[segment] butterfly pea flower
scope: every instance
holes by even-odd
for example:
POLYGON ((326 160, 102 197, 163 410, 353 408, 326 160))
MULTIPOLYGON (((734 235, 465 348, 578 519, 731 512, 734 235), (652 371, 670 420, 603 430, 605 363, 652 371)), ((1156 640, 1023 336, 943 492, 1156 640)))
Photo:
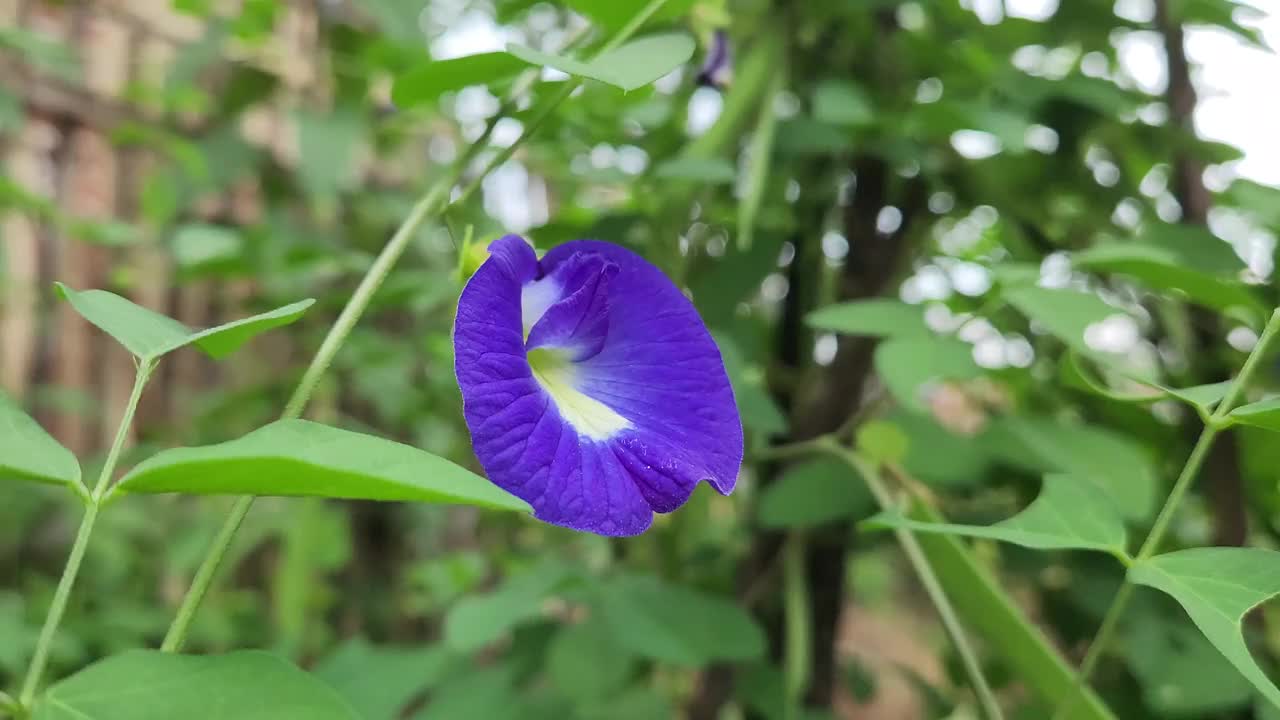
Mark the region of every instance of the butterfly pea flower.
POLYGON ((711 46, 696 78, 696 82, 700 86, 722 88, 727 84, 731 70, 731 58, 729 41, 727 31, 718 28, 713 35, 711 46))
POLYGON ((630 250, 606 242, 581 240, 559 245, 540 258, 520 236, 508 235, 489 245, 490 254, 466 284, 459 301, 454 331, 455 369, 475 454, 492 482, 530 503, 538 520, 574 529, 612 536, 636 535, 650 527, 654 512, 668 513, 683 505, 701 480, 725 496, 733 490, 743 457, 743 434, 737 408, 719 351, 690 301, 660 270, 630 250))

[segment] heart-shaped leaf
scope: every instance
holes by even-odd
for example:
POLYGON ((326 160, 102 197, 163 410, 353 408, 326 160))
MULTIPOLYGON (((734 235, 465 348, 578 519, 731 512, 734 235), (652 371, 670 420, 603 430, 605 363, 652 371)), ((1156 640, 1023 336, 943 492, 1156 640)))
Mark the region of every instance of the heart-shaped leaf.
POLYGON ((688 62, 694 52, 695 44, 691 37, 682 33, 664 33, 644 37, 627 43, 590 61, 583 61, 538 51, 521 45, 509 44, 506 49, 508 53, 532 65, 548 67, 573 75, 596 80, 630 91, 646 86, 688 62))
POLYGON ((1280 396, 1237 407, 1230 412, 1229 417, 1236 422, 1262 428, 1273 431, 1280 431, 1280 396))
POLYGON ((74 454, 62 446, 33 419, 27 415, 1 391, 0 393, 0 479, 12 478, 37 482, 63 485, 81 489, 81 469, 74 454))
POLYGON ((863 525, 879 528, 904 528, 919 532, 958 535, 996 540, 1040 550, 1067 549, 1094 550, 1108 553, 1127 561, 1126 536, 1123 521, 1108 494, 1088 478, 1065 475, 1047 475, 1039 496, 1025 510, 1010 518, 990 526, 980 526, 945 523, 929 523, 912 520, 895 511, 882 513, 865 521, 863 525))
POLYGON ((175 320, 135 304, 116 294, 100 290, 77 291, 57 282, 58 291, 82 317, 108 334, 141 360, 149 362, 182 347, 193 344, 212 358, 222 358, 234 352, 255 336, 271 329, 292 323, 301 317, 315 301, 307 299, 271 311, 197 332, 175 320))
POLYGON ((1202 547, 1160 555, 1136 562, 1128 571, 1131 582, 1152 587, 1168 594, 1179 602, 1206 638, 1273 705, 1280 707, 1280 691, 1259 667, 1251 655, 1242 635, 1242 619, 1248 611, 1280 593, 1280 552, 1258 548, 1202 547))
POLYGON ((302 420, 280 420, 240 438, 217 445, 166 450, 139 464, 120 481, 115 492, 309 496, 353 499, 464 504, 495 509, 529 511, 529 506, 486 480, 442 458, 419 449, 385 439, 302 420))
POLYGON ((401 109, 434 102, 443 93, 462 89, 471 86, 491 83, 509 79, 528 67, 526 62, 506 52, 488 52, 450 59, 430 61, 413 69, 396 80, 392 92, 392 101, 401 109))
POLYGON ((819 309, 806 316, 806 323, 814 328, 846 334, 878 337, 927 336, 932 333, 925 324, 923 309, 894 299, 877 298, 833 304, 819 309))
POLYGON ((357 720, 359 716, 332 688, 283 659, 262 651, 244 651, 212 656, 193 656, 137 650, 109 657, 53 685, 36 703, 33 720, 159 720, 215 718, 236 718, 240 720, 278 720, 282 718, 306 718, 310 720, 357 720))

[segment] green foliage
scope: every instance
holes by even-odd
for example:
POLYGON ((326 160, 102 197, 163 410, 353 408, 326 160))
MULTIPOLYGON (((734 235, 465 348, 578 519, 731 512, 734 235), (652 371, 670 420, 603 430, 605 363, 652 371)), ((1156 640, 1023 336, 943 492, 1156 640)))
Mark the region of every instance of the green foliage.
POLYGON ((454 606, 445 617, 444 640, 449 647, 462 652, 474 651, 495 641, 519 625, 535 618, 540 614, 542 601, 553 591, 571 577, 570 571, 562 565, 547 562, 509 580, 500 588, 485 595, 466 598, 454 606))
POLYGON ((172 351, 193 344, 211 357, 220 358, 230 355, 258 334, 295 322, 314 304, 313 300, 300 301, 257 315, 199 331, 194 331, 179 322, 137 305, 116 294, 100 290, 76 291, 60 283, 56 286, 59 293, 84 318, 104 331, 142 361, 151 363, 172 351))
POLYGON ((205 718, 219 717, 336 720, 354 720, 360 716, 332 689, 281 658, 259 651, 243 651, 217 656, 186 656, 147 651, 131 651, 99 662, 49 688, 37 706, 32 720, 168 720, 176 717, 205 718))
POLYGON ((811 313, 805 320, 812 327, 850 335, 881 337, 915 337, 929 334, 920 308, 897 300, 883 299, 873 299, 830 305, 811 313))
POLYGON ((1280 431, 1280 398, 1272 398, 1238 407, 1232 410, 1228 417, 1232 420, 1239 423, 1263 428, 1274 431, 1280 431))
POLYGON ((325 497, 371 500, 459 503, 494 509, 529 511, 527 504, 468 471, 433 454, 381 438, 301 420, 281 420, 237 439, 216 445, 165 450, 132 469, 117 485, 117 492, 136 494, 142 493, 239 494, 325 497))
POLYGON ((1211 548, 1205 547, 1160 555, 1137 562, 1128 570, 1131 581, 1166 592, 1179 602, 1210 643, 1273 705, 1280 706, 1280 691, 1253 658, 1242 636, 1242 621, 1248 611, 1280 593, 1280 553, 1258 548, 1211 548))
MULTIPOLYGON (((828 718, 851 702, 906 701, 904 715, 1027 718, 1070 720, 1278 717, 1270 609, 1257 626, 1240 618, 1278 591, 1271 551, 1280 538, 1280 405, 1273 355, 1239 351, 1278 299, 1265 238, 1280 232, 1280 189, 1232 175, 1238 150, 1194 136, 1182 108, 1127 81, 1129 42, 1159 41, 1160 24, 1116 15, 1109 3, 1057 3, 1048 19, 978 15, 975 3, 803 3, 703 0, 285 3, 173 0, 175 56, 152 71, 149 50, 105 115, 86 118, 63 98, 93 97, 94 55, 56 34, 65 9, 33 9, 0 42, 18 85, 0 91, 0 131, 23 151, 0 180, 0 209, 31 222, 39 251, 6 240, 0 259, 2 371, 18 392, 0 398, 0 688, 0 716, 55 718, 357 717, 612 720, 694 717, 828 718), (474 471, 449 342, 454 303, 494 237, 520 232, 542 251, 582 236, 617 242, 645 255, 687 291, 718 343, 747 438, 738 490, 726 499, 705 488, 639 538, 602 539, 548 527, 474 471), (73 309, 127 348, 150 379, 135 427, 120 427, 120 452, 107 453, 123 397, 113 365, 30 286, 35 272, 84 270, 121 294, 58 287, 73 309), (80 126, 103 124, 117 160, 119 220, 88 213, 79 200, 80 126), (237 307, 279 308, 200 332, 124 299, 158 289, 187 316, 223 319, 237 307), (944 634, 914 575, 921 565, 902 538, 915 537, 961 627, 944 634), (189 586, 199 588, 184 640, 199 656, 152 654, 189 586), (720 37, 730 41, 724 86, 701 87, 695 78, 720 37), (1103 615, 1123 571, 1131 563, 1121 594, 1147 584, 1123 613, 1103 615), (267 495, 224 519, 225 494, 267 495), (221 364, 191 354, 154 369, 161 356, 191 344, 221 364), (826 454, 851 447, 865 467, 856 472, 826 454), (83 488, 80 467, 103 476, 104 498, 83 488), (10 348, 5 333, 29 319, 36 330, 10 348), (983 706, 978 679, 995 687, 999 711, 983 706), (854 533, 879 507, 872 524, 912 533, 854 533), (297 322, 270 342, 244 347, 257 334, 297 322), (1213 166, 1208 189, 1183 169, 1213 166), (53 195, 30 183, 36 174, 58 178, 53 195), (992 144, 990 152, 968 152, 965 134, 992 144), (967 637, 980 663, 956 662, 967 637), (77 461, 43 427, 86 454, 77 461)), ((1213 26, 1251 45, 1261 43, 1246 7, 1220 0, 1166 2, 1169 21, 1213 26)))
MULTIPOLYGON (((990 571, 957 538, 944 534, 920 535, 919 542, 961 617, 1011 667, 1018 668, 1019 677, 1034 691, 1042 708, 1059 707, 1077 691, 1074 672, 1039 628, 1030 621, 1008 594, 1001 590, 990 571)), ((1072 710, 1063 717, 1067 720, 1112 720, 1116 717, 1098 697, 1086 689, 1084 699, 1076 702, 1072 710)), ((945 519, 935 510, 919 502, 913 504, 908 516, 918 522, 941 524, 945 519)))
POLYGON ((1064 289, 1025 287, 1006 292, 1002 297, 1031 320, 1037 323, 1075 352, 1087 356, 1108 359, 1108 353, 1097 350, 1086 341, 1086 332, 1092 326, 1124 311, 1106 303, 1096 294, 1064 289))
POLYGON ((1038 470, 1064 473, 1090 479, 1104 489, 1124 517, 1129 520, 1142 520, 1150 517, 1156 504, 1157 480, 1152 458, 1147 450, 1127 436, 1101 428, 1091 427, 1036 417, 1010 417, 1001 421, 996 430, 1003 434, 1009 450, 1017 448, 1026 453, 1018 461, 1038 470))
POLYGON ((746 661, 760 658, 765 653, 765 638, 762 630, 744 610, 726 599, 687 588, 663 583, 654 578, 630 576, 613 579, 601 586, 598 610, 611 630, 618 646, 639 656, 680 666, 696 667, 715 661, 746 661))
POLYGON ((507 52, 490 52, 446 60, 430 61, 397 78, 392 93, 392 98, 398 107, 408 108, 435 102, 443 93, 459 90, 470 86, 486 84, 512 77, 528 66, 519 58, 507 52))
POLYGON ((695 44, 691 38, 681 33, 668 33, 649 36, 632 41, 585 62, 562 56, 542 52, 517 44, 507 45, 507 53, 532 65, 549 67, 572 75, 600 81, 627 91, 632 91, 646 86, 687 62, 695 51, 695 44))
POLYGON ((74 455, 55 440, 33 419, 27 415, 4 393, 0 391, 0 480, 24 480, 62 485, 72 488, 82 488, 80 467, 74 455))
POLYGON ((873 499, 860 479, 852 475, 846 463, 831 459, 816 459, 799 464, 789 469, 774 483, 763 492, 759 501, 759 521, 763 526, 777 528, 813 527, 841 519, 865 517, 875 507, 873 499))
POLYGON ((975 378, 982 372, 973 359, 972 348, 969 344, 955 338, 942 336, 914 337, 909 335, 882 342, 876 347, 874 359, 876 370, 894 398, 908 408, 924 409, 924 392, 930 386, 948 380, 963 380, 975 378))
POLYGON ((895 511, 880 514, 865 521, 864 525, 875 528, 905 528, 921 532, 948 534, 997 540, 1039 550, 1072 549, 1094 550, 1107 553, 1128 561, 1124 524, 1109 496, 1088 478, 1059 475, 1046 475, 1041 492, 1032 504, 1015 516, 990 526, 926 523, 913 521, 895 511))
POLYGON ((314 675, 334 688, 364 719, 395 718, 420 692, 434 687, 459 665, 459 658, 444 647, 415 648, 374 646, 359 637, 346 642, 314 667, 314 675))

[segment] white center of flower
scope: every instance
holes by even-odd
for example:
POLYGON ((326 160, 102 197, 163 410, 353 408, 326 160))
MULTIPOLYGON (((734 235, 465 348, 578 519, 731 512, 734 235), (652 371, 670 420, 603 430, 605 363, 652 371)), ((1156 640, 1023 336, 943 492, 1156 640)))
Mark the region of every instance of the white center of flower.
POLYGON ((528 361, 536 381, 551 397, 562 417, 581 435, 596 441, 606 440, 621 431, 631 427, 631 423, 605 404, 585 394, 576 387, 576 375, 573 363, 559 350, 547 348, 538 348, 528 352, 528 361))
POLYGON ((522 287, 521 298, 521 308, 523 331, 523 337, 527 339, 533 327, 553 304, 561 299, 562 288, 549 276, 542 279, 527 283, 522 287))

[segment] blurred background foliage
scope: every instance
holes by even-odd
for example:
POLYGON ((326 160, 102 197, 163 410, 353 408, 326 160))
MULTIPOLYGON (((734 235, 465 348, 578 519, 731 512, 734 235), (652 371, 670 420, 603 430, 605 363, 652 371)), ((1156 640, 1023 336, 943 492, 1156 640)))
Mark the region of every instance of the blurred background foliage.
MULTIPOLYGON (((422 229, 328 375, 310 416, 405 441, 473 467, 451 363, 452 303, 485 242, 514 230, 544 248, 585 236, 633 246, 685 286, 719 341, 740 403, 750 453, 738 493, 724 499, 705 489, 639 539, 606 540, 511 517, 433 506, 264 499, 238 537, 226 581, 210 595, 191 632, 193 652, 260 646, 288 656, 334 685, 366 718, 783 718, 785 702, 782 559, 788 539, 803 535, 810 659, 803 689, 808 718, 976 717, 975 701, 933 612, 891 536, 857 530, 876 504, 841 462, 761 459, 768 445, 876 424, 920 494, 956 522, 990 523, 1028 504, 1044 472, 1087 473, 1109 491, 1134 529, 1147 526, 1201 427, 1192 410, 1156 396, 1135 405, 1099 391, 1148 392, 1131 374, 1178 388, 1222 381, 1239 367, 1273 305, 1280 189, 1237 175, 1238 148, 1195 135, 1196 71, 1184 53, 1184 28, 1266 51, 1259 10, 1227 0, 1001 2, 670 0, 648 28, 689 32, 700 46, 690 65, 631 93, 588 81, 465 201, 422 229), (1138 83, 1120 49, 1140 40, 1160 59, 1163 84, 1138 83), (698 63, 726 40, 731 63, 700 84, 698 63)), ((471 163, 469 179, 555 97, 565 76, 445 61, 516 42, 546 51, 595 48, 643 4, 635 1, 417 0, 19 2, 0 2, 0 135, 5 151, 0 357, 5 388, 82 457, 101 457, 131 380, 129 359, 54 302, 50 281, 111 289, 197 326, 312 296, 320 301, 302 322, 216 368, 185 350, 149 391, 126 466, 158 447, 227 440, 273 420, 311 352, 413 200, 479 137, 492 142, 471 163)), ((156 646, 230 500, 140 496, 105 512, 53 655, 55 677, 125 648, 156 646)), ((1169 598, 1141 590, 1096 686, 1119 718, 1274 718, 1169 598)), ((26 664, 73 533, 78 510, 52 490, 0 483, 0 688, 14 685, 26 664)), ((1214 446, 1196 494, 1175 522, 1176 543, 1275 546, 1280 538, 1280 450, 1262 430, 1232 429, 1214 446)), ((1069 662, 1078 662, 1122 574, 1087 554, 1040 554, 978 540, 971 553, 1069 662)), ((994 637, 977 637, 983 661, 1011 718, 1048 717, 1030 669, 994 637)), ((1245 628, 1263 665, 1275 665, 1280 626, 1268 607, 1245 628)), ((1268 361, 1258 391, 1280 381, 1268 361)))

